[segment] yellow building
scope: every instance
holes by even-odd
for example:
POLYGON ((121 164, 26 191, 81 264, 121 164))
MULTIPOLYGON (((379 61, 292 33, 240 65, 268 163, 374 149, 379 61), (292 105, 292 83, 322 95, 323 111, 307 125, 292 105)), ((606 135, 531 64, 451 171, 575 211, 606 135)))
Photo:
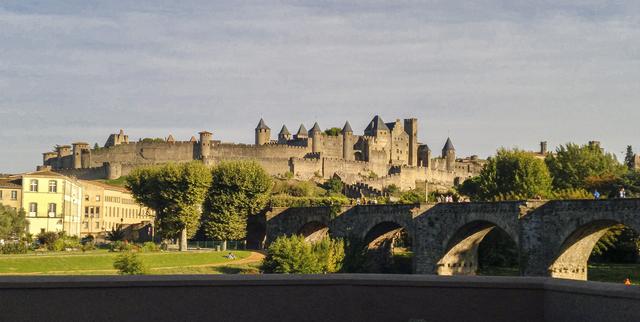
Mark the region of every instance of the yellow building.
POLYGON ((4 178, 0 178, 0 204, 11 207, 17 209, 22 208, 22 182, 21 178, 17 177, 6 177, 4 178))
POLYGON ((82 188, 77 181, 52 171, 44 170, 21 175, 22 187, 22 208, 24 208, 28 222, 27 232, 34 235, 44 232, 55 232, 64 231, 69 235, 76 236, 80 236, 80 218, 82 203, 82 188))
POLYGON ((118 227, 118 225, 127 226, 140 224, 144 225, 153 223, 155 215, 153 211, 137 203, 131 194, 126 188, 109 185, 98 181, 93 181, 79 180, 84 192, 83 203, 83 215, 81 227, 81 235, 103 236, 107 232, 118 227))

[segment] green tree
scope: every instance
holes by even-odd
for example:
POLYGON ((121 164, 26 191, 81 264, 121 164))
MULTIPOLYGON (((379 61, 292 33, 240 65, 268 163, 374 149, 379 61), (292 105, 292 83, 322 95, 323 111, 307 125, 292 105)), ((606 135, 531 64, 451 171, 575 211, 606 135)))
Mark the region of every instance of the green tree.
POLYGON ((400 197, 399 202, 405 204, 415 204, 422 203, 426 202, 426 196, 422 193, 416 190, 409 190, 402 193, 401 193, 400 197))
POLYGON ((127 251, 122 253, 115 258, 114 262, 113 267, 118 270, 120 275, 142 275, 147 274, 148 270, 146 266, 136 253, 131 252, 127 251))
POLYGON ((271 244, 267 251, 267 255, 263 261, 262 266, 262 271, 266 273, 307 274, 334 273, 341 270, 345 255, 344 245, 343 240, 326 238, 316 243, 312 243, 305 241, 304 236, 279 237, 271 244))
POLYGON ((624 162, 624 163, 627 167, 630 170, 634 170, 635 164, 635 154, 631 145, 627 146, 624 162))
POLYGON ((543 161, 526 152, 518 150, 499 149, 495 157, 489 159, 487 163, 482 170, 479 176, 466 180, 458 189, 459 193, 469 196, 472 200, 485 201, 492 200, 521 199, 534 198, 539 196, 544 197, 551 195, 551 184, 552 180, 548 170, 543 161))
POLYGON ((335 177, 333 177, 326 182, 324 183, 324 187, 327 191, 329 195, 338 194, 342 194, 342 193, 344 189, 344 184, 339 178, 335 177))
POLYGON ((255 161, 233 161, 222 163, 212 170, 212 182, 204 204, 203 229, 206 235, 210 238, 223 241, 244 239, 246 235, 246 223, 248 216, 256 214, 267 205, 273 185, 273 181, 267 172, 255 161))
POLYGON ((25 229, 27 224, 27 220, 23 209, 17 210, 11 207, 0 205, 0 239, 20 239, 25 233, 25 229))
POLYGON ((331 136, 338 136, 340 135, 342 130, 341 129, 336 127, 331 127, 333 128, 327 129, 324 131, 326 135, 331 136))
POLYGON ((613 154, 607 153, 598 145, 594 144, 579 146, 573 143, 569 143, 558 148, 555 154, 548 155, 545 161, 553 178, 553 187, 556 189, 576 189, 580 188, 590 190, 595 187, 588 185, 590 179, 593 182, 606 177, 620 177, 625 174, 626 170, 624 166, 619 163, 613 154))
POLYGON ((156 220, 159 231, 163 236, 171 238, 180 237, 180 250, 187 250, 187 239, 195 234, 200 224, 201 212, 201 207, 211 182, 211 172, 205 165, 197 161, 178 164, 171 163, 161 166, 146 167, 136 169, 126 178, 126 185, 132 192, 138 202, 156 211, 156 220))

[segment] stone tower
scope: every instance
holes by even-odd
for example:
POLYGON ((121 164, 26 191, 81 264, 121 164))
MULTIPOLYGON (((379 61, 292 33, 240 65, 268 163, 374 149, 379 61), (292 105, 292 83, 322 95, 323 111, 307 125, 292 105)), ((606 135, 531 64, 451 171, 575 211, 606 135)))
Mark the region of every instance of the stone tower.
POLYGON ((301 124, 297 133, 295 136, 296 139, 306 139, 309 137, 307 129, 305 128, 303 124, 301 124))
POLYGON ((456 159, 455 153, 455 149, 450 138, 448 138, 442 150, 442 158, 446 160, 446 169, 449 171, 453 170, 455 161, 456 159))
POLYGON ((58 163, 56 167, 56 168, 61 169, 69 168, 73 166, 73 164, 69 164, 65 162, 66 157, 70 156, 71 154, 71 147, 68 145, 61 145, 63 146, 58 146, 56 147, 58 163))
POLYGON ((416 118, 404 119, 404 128, 405 132, 409 135, 409 147, 408 164, 412 166, 418 166, 418 121, 416 118))
POLYGON ((548 152, 548 148, 547 141, 543 141, 541 142, 540 143, 540 154, 544 156, 545 154, 546 156, 548 152))
POLYGON ((212 133, 207 131, 201 131, 203 132, 199 132, 199 143, 198 141, 199 149, 199 153, 198 158, 204 162, 206 163, 206 159, 210 158, 211 150, 212 133))
POLYGON ((258 145, 264 145, 269 143, 270 141, 270 129, 265 123, 263 119, 260 119, 260 120, 255 130, 255 144, 258 145))
POLYGON ((47 152, 43 153, 43 165, 52 165, 51 162, 57 157, 57 153, 55 152, 47 152))
POLYGON ((316 122, 312 128, 310 132, 310 137, 312 140, 312 152, 315 153, 320 153, 323 142, 322 141, 322 134, 323 134, 321 129, 317 122, 316 122))
POLYGON ((291 139, 291 135, 289 131, 286 126, 284 124, 281 130, 278 135, 278 143, 281 144, 287 144, 290 139, 291 139))
POLYGON ((354 154, 353 145, 354 147, 353 136, 353 131, 348 121, 347 121, 344 126, 342 130, 343 142, 343 159, 348 160, 354 160, 355 155, 354 154))
POLYGON ((430 168, 431 164, 432 152, 428 145, 424 144, 423 144, 418 147, 418 165, 423 167, 430 168))
POLYGON ((73 168, 78 169, 82 168, 82 156, 83 150, 89 150, 89 144, 84 142, 75 142, 77 143, 72 143, 73 149, 73 168))

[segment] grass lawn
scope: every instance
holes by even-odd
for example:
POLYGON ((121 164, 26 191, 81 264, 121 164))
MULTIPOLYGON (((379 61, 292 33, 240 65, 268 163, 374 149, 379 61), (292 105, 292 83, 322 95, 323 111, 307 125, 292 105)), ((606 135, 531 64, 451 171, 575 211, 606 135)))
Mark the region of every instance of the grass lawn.
POLYGON ((593 263, 589 264, 588 277, 590 281, 595 281, 617 283, 623 283, 626 278, 630 278, 633 285, 640 285, 640 264, 623 264, 593 263))
MULTIPOLYGON (((87 253, 66 253, 35 255, 0 255, 0 274, 27 275, 51 275, 55 274, 68 275, 117 274, 112 265, 115 258, 118 254, 104 251, 98 251, 87 253)), ((237 260, 246 258, 252 253, 248 251, 233 251, 237 259, 231 260, 224 257, 228 252, 198 251, 191 251, 186 253, 174 252, 139 253, 142 260, 150 269, 152 274, 197 274, 202 271, 212 271, 208 274, 224 273, 224 269, 220 268, 214 269, 208 266, 209 270, 203 269, 208 265, 223 265, 228 262, 231 266, 237 260)), ((238 272, 243 271, 238 267, 238 272)))
MULTIPOLYGON (((634 285, 640 285, 640 264, 624 264, 610 263, 606 264, 596 263, 589 263, 588 276, 589 281, 607 282, 614 283, 623 283, 626 278, 629 277, 634 285)), ((519 276, 519 268, 510 268, 490 267, 488 268, 484 268, 479 271, 478 275, 491 276, 519 276)))

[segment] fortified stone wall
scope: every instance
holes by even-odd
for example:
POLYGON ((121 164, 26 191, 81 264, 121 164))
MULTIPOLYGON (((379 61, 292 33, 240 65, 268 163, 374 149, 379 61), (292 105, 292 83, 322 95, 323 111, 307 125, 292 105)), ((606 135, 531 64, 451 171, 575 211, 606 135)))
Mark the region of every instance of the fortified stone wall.
POLYGON ((91 167, 101 166, 104 162, 128 164, 150 164, 172 162, 182 162, 194 160, 194 142, 168 142, 164 143, 158 142, 136 142, 134 143, 122 144, 107 148, 103 148, 96 150, 91 150, 91 167))
POLYGON ((322 152, 325 157, 339 158, 343 158, 343 136, 341 135, 335 136, 323 135, 322 142, 323 140, 322 152))
POLYGON ((323 163, 322 159, 318 159, 314 158, 312 159, 296 158, 292 158, 291 161, 293 172, 295 173, 296 177, 303 180, 307 180, 313 178, 318 174, 322 177, 323 167, 323 163))
POLYGON ((282 145, 274 144, 254 145, 222 143, 212 146, 211 152, 211 156, 219 160, 239 158, 251 158, 255 159, 266 158, 275 158, 288 159, 292 157, 302 158, 308 153, 312 151, 306 147, 282 145))

